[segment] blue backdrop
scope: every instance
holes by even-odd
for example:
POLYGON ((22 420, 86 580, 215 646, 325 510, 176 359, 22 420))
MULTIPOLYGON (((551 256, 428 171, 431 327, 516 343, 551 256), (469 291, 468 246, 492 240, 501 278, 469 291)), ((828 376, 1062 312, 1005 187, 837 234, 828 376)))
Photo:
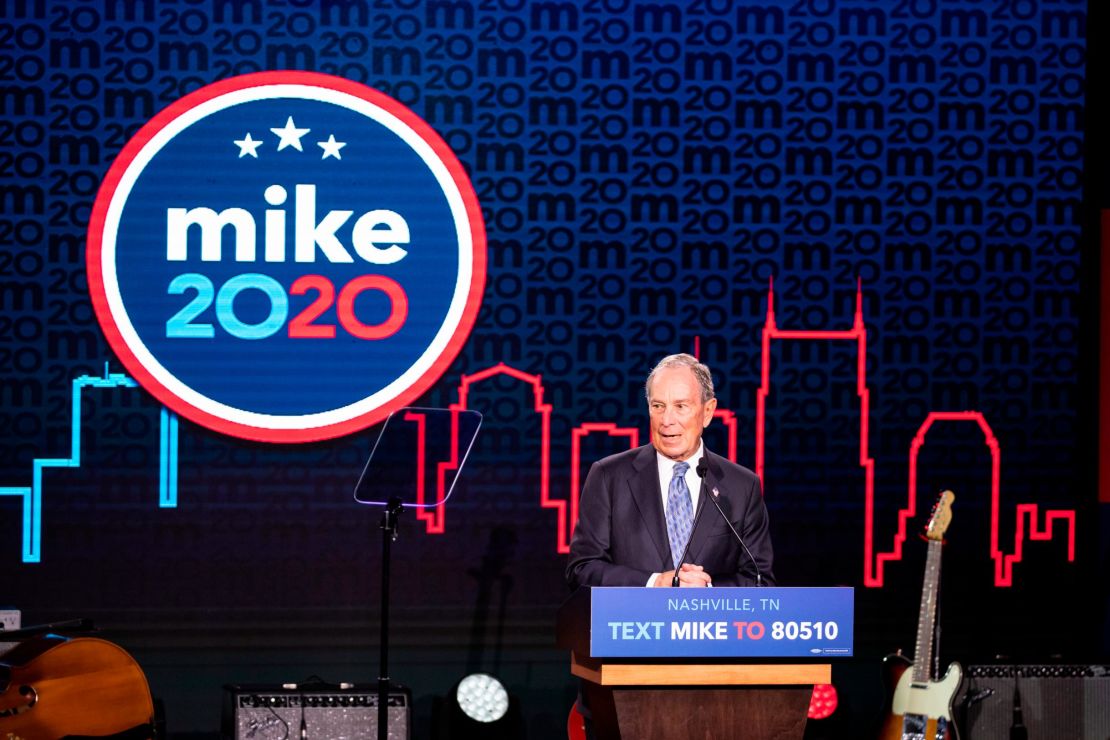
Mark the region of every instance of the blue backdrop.
MULTIPOLYGON (((374 430, 327 442, 281 447, 232 439, 174 417, 133 384, 109 349, 90 308, 84 261, 85 229, 100 180, 127 139, 156 112, 207 83, 248 72, 299 68, 336 75, 381 90, 420 114, 449 144, 472 177, 488 230, 489 279, 477 324, 460 355, 419 405, 465 404, 486 416, 468 468, 443 514, 406 518, 396 550, 398 641, 466 648, 468 665, 500 664, 516 651, 548 650, 578 483, 594 459, 648 439, 642 380, 658 357, 693 351, 713 368, 723 414, 707 432, 708 445, 763 473, 781 584, 857 586, 857 657, 912 647, 924 550, 915 536, 942 487, 957 493, 944 573, 944 659, 1091 657, 1101 627, 1095 554, 1091 354, 1098 340, 1080 320, 1098 243, 1082 229, 1087 15, 1083 3, 811 0, 792 2, 527 2, 523 0, 47 3, 5 3, 0 23, 0 489, 1 601, 23 609, 25 623, 84 616, 151 639, 183 626, 263 646, 275 630, 317 635, 321 624, 364 648, 377 603, 378 514, 351 501, 374 430), (26 512, 40 494, 42 519, 32 528, 26 512)), ((325 383, 305 354, 305 393, 325 383)))

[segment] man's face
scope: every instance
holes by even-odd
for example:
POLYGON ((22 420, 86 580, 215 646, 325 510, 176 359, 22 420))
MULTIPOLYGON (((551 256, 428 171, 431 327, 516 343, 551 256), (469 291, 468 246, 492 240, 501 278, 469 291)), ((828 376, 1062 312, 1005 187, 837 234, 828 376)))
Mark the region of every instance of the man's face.
POLYGON ((676 461, 686 460, 697 451, 703 429, 710 423, 716 406, 716 398, 702 403, 701 391, 693 371, 687 367, 661 368, 652 380, 648 402, 652 444, 663 455, 676 461))

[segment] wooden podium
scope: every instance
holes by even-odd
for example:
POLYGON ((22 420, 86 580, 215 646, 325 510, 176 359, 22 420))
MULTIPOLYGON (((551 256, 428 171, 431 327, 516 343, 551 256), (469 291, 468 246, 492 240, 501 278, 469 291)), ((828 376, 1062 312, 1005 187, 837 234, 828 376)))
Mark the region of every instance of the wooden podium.
MULTIPOLYGON (((704 657, 705 650, 695 646, 675 645, 662 653, 688 651, 680 657, 609 657, 592 655, 591 630, 599 627, 591 613, 596 595, 608 601, 621 598, 617 589, 580 589, 559 609, 558 644, 571 650, 571 673, 582 679, 580 695, 598 740, 671 740, 678 738, 745 740, 802 740, 814 684, 831 683, 831 664, 806 658, 767 659, 704 657)), ((640 598, 655 598, 666 604, 667 589, 641 589, 640 598)), ((714 597, 726 604, 734 592, 749 592, 753 589, 714 589, 714 597)), ((651 649, 661 651, 658 642, 651 649)))

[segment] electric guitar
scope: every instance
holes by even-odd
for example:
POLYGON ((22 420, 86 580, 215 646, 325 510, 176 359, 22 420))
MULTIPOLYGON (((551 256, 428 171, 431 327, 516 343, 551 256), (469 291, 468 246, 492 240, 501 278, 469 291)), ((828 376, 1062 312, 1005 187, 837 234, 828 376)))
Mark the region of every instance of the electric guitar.
POLYGON ((957 740, 958 736, 953 720, 952 703, 961 681, 962 671, 958 663, 952 663, 942 678, 937 681, 932 672, 938 589, 941 566, 941 552, 943 537, 951 519, 951 505, 955 495, 950 491, 945 491, 939 496, 924 534, 928 547, 914 656, 912 663, 900 654, 887 657, 884 662, 890 671, 895 688, 890 700, 889 711, 880 731, 880 740, 957 740))
POLYGON ((69 735, 103 736, 129 732, 128 736, 151 737, 142 730, 144 725, 152 729, 153 703, 145 675, 131 656, 115 644, 96 638, 71 638, 48 634, 26 640, 0 655, 0 739, 55 740, 69 735))

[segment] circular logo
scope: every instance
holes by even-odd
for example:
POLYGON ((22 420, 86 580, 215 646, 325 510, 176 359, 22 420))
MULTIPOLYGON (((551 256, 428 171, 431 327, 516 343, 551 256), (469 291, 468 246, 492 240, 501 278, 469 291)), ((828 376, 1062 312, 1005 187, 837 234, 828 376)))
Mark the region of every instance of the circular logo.
POLYGON ((102 329, 125 367, 164 405, 201 425, 232 436, 270 442, 303 442, 343 436, 371 425, 425 393, 458 354, 476 319, 485 282, 486 240, 479 204, 465 172, 443 140, 412 111, 378 91, 332 76, 303 72, 264 72, 213 83, 177 101, 148 122, 120 152, 99 189, 89 226, 87 262, 91 298, 102 329))

